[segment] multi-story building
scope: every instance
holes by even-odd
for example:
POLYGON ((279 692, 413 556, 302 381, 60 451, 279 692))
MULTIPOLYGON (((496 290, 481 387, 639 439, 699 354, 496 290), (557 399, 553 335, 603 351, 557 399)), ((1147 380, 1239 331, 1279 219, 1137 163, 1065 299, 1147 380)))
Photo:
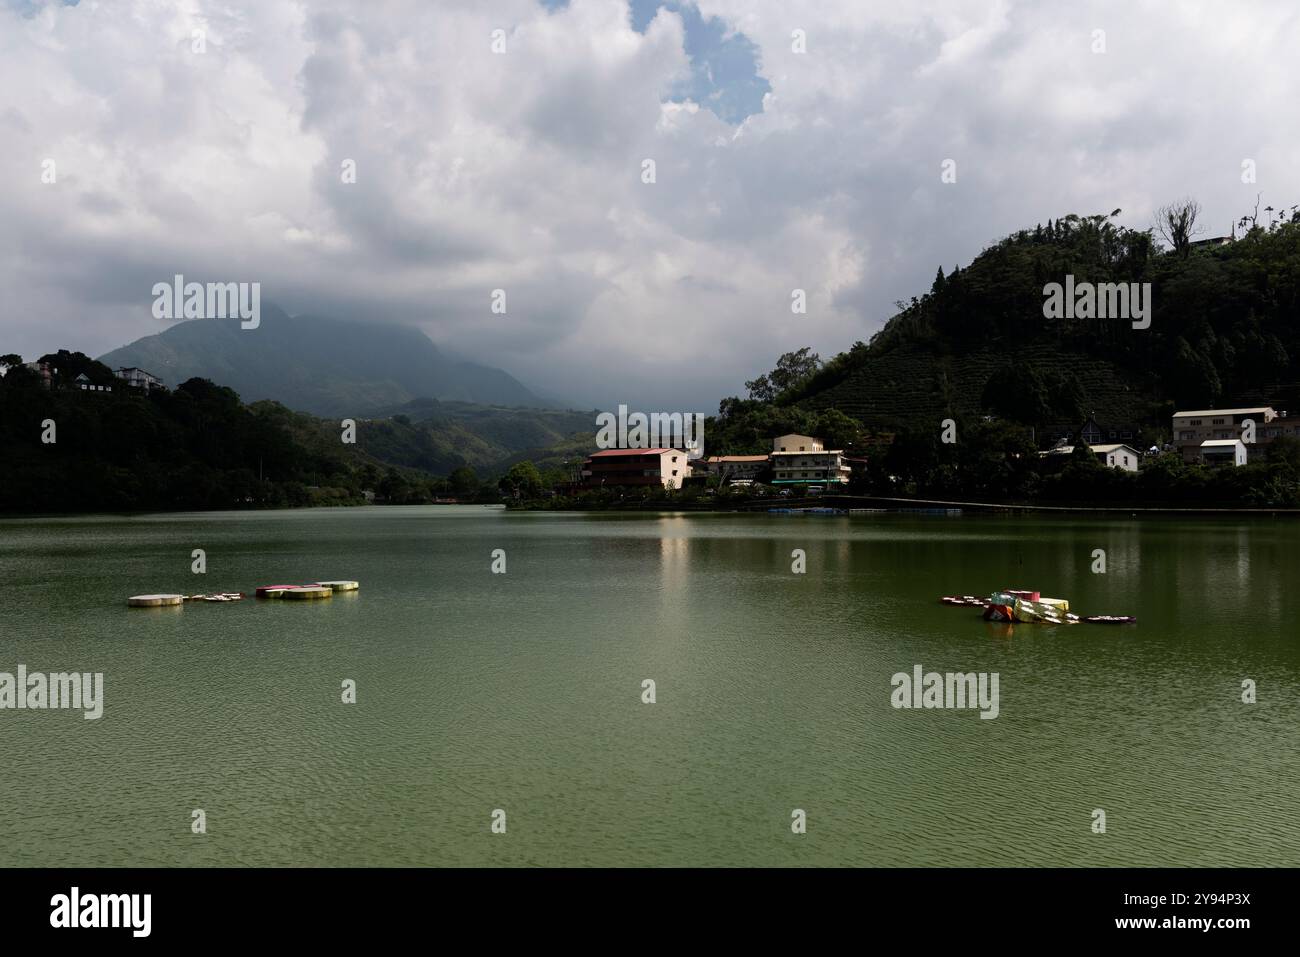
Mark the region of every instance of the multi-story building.
POLYGON ((25 367, 35 373, 40 379, 42 387, 48 390, 52 388, 53 380, 57 373, 57 368, 52 367, 49 362, 35 361, 25 363, 25 367))
POLYGON ((668 448, 635 449, 620 448, 600 451, 588 457, 584 463, 581 474, 581 488, 592 489, 606 487, 659 485, 666 488, 681 488, 684 480, 693 473, 684 451, 668 448))
POLYGON ((774 484, 826 485, 831 484, 839 485, 848 483, 851 470, 844 458, 842 450, 826 450, 821 440, 814 437, 797 434, 788 434, 773 438, 773 451, 770 457, 774 484))
POLYGON ((1270 432, 1283 427, 1269 425, 1279 418, 1273 407, 1252 407, 1223 409, 1176 411, 1172 419, 1173 440, 1185 462, 1189 464, 1200 463, 1203 459, 1202 449, 1206 442, 1217 442, 1244 439, 1247 421, 1254 424, 1254 440, 1245 443, 1248 459, 1252 461, 1262 458, 1266 453, 1266 447, 1274 436, 1270 432))
POLYGON ((723 481, 746 480, 755 480, 769 467, 769 455, 731 455, 729 456, 713 456, 706 459, 704 464, 709 475, 718 477, 723 481))
POLYGON ((1266 426, 1258 431, 1259 440, 1266 444, 1270 443, 1274 438, 1285 437, 1300 440, 1300 416, 1288 416, 1287 411, 1280 411, 1277 417, 1269 421, 1266 426))
POLYGON ((129 385, 136 388, 140 388, 147 392, 154 388, 160 388, 164 386, 163 380, 137 367, 124 367, 116 370, 115 374, 119 379, 123 379, 129 385))

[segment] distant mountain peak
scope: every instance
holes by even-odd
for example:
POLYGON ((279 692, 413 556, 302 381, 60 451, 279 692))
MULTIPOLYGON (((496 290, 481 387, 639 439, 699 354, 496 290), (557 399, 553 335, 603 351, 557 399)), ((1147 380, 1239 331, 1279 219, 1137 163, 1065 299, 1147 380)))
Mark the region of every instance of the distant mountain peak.
POLYGON ((184 321, 101 356, 99 360, 112 367, 136 366, 159 376, 171 386, 197 376, 234 388, 247 403, 270 398, 294 409, 324 416, 366 414, 421 398, 543 408, 552 406, 501 369, 447 357, 423 332, 410 326, 306 314, 292 317, 272 303, 263 303, 259 327, 243 330, 238 319, 199 319, 184 321))

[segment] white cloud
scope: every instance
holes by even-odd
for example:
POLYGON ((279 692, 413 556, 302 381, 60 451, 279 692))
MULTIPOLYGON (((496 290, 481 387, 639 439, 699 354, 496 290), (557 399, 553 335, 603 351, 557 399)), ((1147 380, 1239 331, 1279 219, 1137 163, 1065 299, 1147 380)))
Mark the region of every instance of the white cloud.
POLYGON ((940 262, 949 269, 1008 231, 1067 213, 1125 209, 1124 222, 1146 226, 1153 207, 1188 192, 1201 198, 1210 230, 1224 229, 1261 191, 1275 206, 1300 201, 1299 149, 1289 137, 1299 25, 1285 2, 1187 4, 1018 2, 703 0, 698 5, 756 43, 771 90, 763 112, 732 128, 706 108, 663 102, 689 72, 680 17, 662 11, 643 35, 633 31, 621 3, 583 0, 551 13, 532 0, 293 3, 135 3, 47 6, 31 19, 0 11, 0 279, 6 294, 3 350, 31 353, 66 347, 98 352, 159 329, 148 310, 152 283, 173 274, 262 281, 265 296, 290 309, 418 322, 438 343, 504 367, 531 385, 587 403, 706 408, 769 366, 778 353, 810 343, 825 356, 871 334, 898 300, 924 291, 940 262), (492 288, 508 290, 509 315, 493 317, 487 305, 492 288), (790 314, 791 289, 808 290, 809 315, 790 314), (1243 157, 1259 162, 1259 185, 1239 183, 1243 157), (940 163, 957 160, 958 184, 940 184, 940 163), (58 184, 40 183, 42 159, 57 161, 58 184), (793 29, 807 31, 808 53, 791 52, 793 29), (1107 53, 1091 53, 1092 30, 1106 30, 1107 53), (641 183, 643 159, 656 160, 657 183, 641 183), (206 29, 207 52, 191 52, 193 29, 206 29), (341 163, 356 161, 357 183, 341 183, 341 163), (506 31, 506 54, 490 50, 495 29, 506 31))

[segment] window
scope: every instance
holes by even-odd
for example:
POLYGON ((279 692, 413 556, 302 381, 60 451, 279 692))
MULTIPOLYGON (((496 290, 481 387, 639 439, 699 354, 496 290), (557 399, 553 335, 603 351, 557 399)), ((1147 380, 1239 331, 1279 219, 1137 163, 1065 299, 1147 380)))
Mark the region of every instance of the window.
POLYGON ((1224 419, 1220 418, 1212 419, 1212 425, 1219 425, 1224 424, 1224 419))

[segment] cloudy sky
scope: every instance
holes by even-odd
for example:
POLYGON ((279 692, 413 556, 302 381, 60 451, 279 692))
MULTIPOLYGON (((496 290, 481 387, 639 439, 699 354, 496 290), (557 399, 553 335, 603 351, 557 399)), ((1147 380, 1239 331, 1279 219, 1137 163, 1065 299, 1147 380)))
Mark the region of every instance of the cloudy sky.
POLYGON ((1295 132, 1300 12, 1293 0, 1061 2, 1057 0, 631 0, 311 0, 106 0, 69 4, 0 0, 0 350, 32 356, 64 346, 97 354, 165 327, 150 314, 152 284, 182 272, 189 280, 262 282, 263 297, 289 310, 417 324, 444 348, 503 367, 531 386, 578 404, 710 411, 783 352, 810 344, 826 358, 875 332, 900 300, 927 290, 937 267, 965 263, 998 236, 1048 218, 1123 209, 1120 222, 1146 228, 1156 207, 1187 194, 1202 201, 1207 236, 1222 233, 1263 194, 1262 206, 1300 203, 1300 139, 1295 132), (791 314, 791 290, 807 290, 807 314, 791 314), (492 289, 506 290, 506 315, 490 312, 492 289), (940 181, 946 159, 956 161, 956 183, 940 181), (344 161, 356 161, 356 183, 341 182, 344 161), (1241 182, 1245 159, 1254 161, 1257 184, 1241 182), (655 183, 643 183, 644 160, 655 161, 655 183), (45 160, 54 160, 55 183, 42 182, 45 160))

